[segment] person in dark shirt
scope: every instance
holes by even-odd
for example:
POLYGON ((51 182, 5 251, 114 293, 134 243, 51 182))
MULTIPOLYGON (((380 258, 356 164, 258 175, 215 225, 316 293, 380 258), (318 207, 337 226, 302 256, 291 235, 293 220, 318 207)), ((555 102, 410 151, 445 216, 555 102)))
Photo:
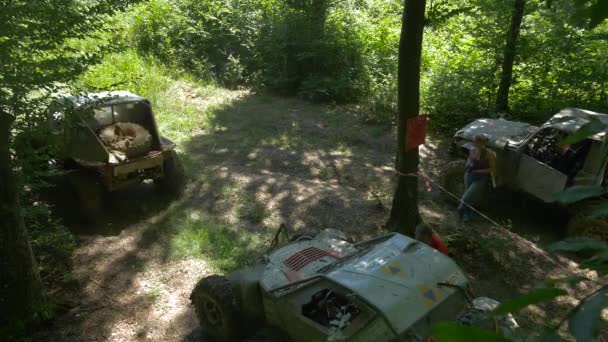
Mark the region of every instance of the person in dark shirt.
POLYGON ((434 232, 430 226, 426 224, 419 224, 416 228, 415 236, 416 240, 424 243, 432 247, 447 256, 449 253, 447 248, 442 240, 438 234, 434 232))

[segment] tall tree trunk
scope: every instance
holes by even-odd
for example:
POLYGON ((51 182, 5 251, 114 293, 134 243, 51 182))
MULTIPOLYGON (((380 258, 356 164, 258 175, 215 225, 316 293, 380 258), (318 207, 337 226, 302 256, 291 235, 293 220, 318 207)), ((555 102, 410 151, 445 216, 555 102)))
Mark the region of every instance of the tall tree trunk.
POLYGON ((506 38, 506 42, 503 55, 502 71, 501 74, 499 87, 496 100, 496 111, 499 113, 509 113, 509 92, 513 77, 512 75, 514 62, 516 55, 517 40, 519 36, 522 21, 524 13, 525 4, 526 0, 514 0, 514 5, 512 14, 510 27, 506 38))
POLYGON ((419 159, 418 148, 407 151, 405 150, 407 122, 408 119, 419 115, 420 93, 419 89, 421 56, 426 0, 405 0, 405 4, 400 41, 398 67, 398 149, 396 159, 396 169, 403 174, 411 174, 411 176, 405 176, 399 175, 388 224, 389 229, 412 236, 416 225, 420 220, 417 197, 418 179, 415 175, 418 171, 419 159))
POLYGON ((310 46, 313 52, 312 63, 312 65, 309 71, 312 74, 319 74, 324 60, 324 57, 314 51, 319 51, 320 44, 323 40, 325 36, 325 25, 328 13, 330 0, 312 0, 310 8, 310 18, 309 16, 311 33, 310 46))
POLYGON ((0 286, 0 326, 7 324, 28 323, 35 319, 36 314, 45 307, 46 300, 38 270, 37 263, 33 255, 27 233, 25 228, 18 198, 18 191, 12 169, 9 147, 11 127, 14 117, 0 110, 0 286))
POLYGON ((316 52, 319 44, 323 39, 325 35, 325 25, 332 0, 287 0, 288 14, 294 16, 291 21, 287 21, 287 34, 288 38, 286 49, 286 75, 292 91, 299 90, 302 82, 310 76, 321 73, 321 67, 323 64, 323 56, 319 56, 316 52), (305 57, 301 57, 302 54, 311 56, 305 57), (305 18, 306 22, 300 21, 305 18))

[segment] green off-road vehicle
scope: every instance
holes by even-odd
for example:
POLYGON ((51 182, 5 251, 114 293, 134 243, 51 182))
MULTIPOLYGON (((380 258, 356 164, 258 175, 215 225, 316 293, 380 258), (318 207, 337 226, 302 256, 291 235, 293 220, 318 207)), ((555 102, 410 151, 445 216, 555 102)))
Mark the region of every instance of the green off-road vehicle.
MULTIPOLYGON (((466 158, 473 145, 472 141, 477 134, 484 134, 489 138, 488 147, 494 151, 497 157, 495 181, 497 187, 503 186, 532 196, 545 203, 555 202, 557 194, 572 186, 607 186, 607 155, 608 147, 606 131, 598 133, 572 145, 563 145, 564 139, 578 131, 584 125, 593 121, 601 125, 608 125, 608 115, 581 109, 567 108, 554 115, 551 119, 539 127, 520 122, 515 122, 499 119, 478 119, 455 133, 452 143, 452 152, 466 158)), ((567 229, 569 235, 590 237, 602 240, 608 240, 608 220, 592 214, 599 203, 604 202, 606 198, 598 198, 580 202, 566 208, 571 214, 567 229)), ((452 162, 443 169, 441 182, 447 190, 459 196, 463 193, 463 176, 465 169, 465 160, 461 159, 452 162)))
POLYGON ((147 99, 125 91, 111 92, 61 97, 55 103, 52 123, 54 130, 60 137, 63 147, 57 165, 63 168, 69 183, 73 188, 85 219, 94 220, 103 209, 103 194, 133 185, 148 179, 152 180, 161 192, 179 196, 184 186, 184 174, 182 166, 175 152, 176 144, 159 134, 150 103, 147 99))
POLYGON ((517 324, 511 316, 491 319, 485 314, 497 306, 498 302, 488 298, 473 298, 465 275, 451 259, 426 245, 403 235, 392 233, 359 243, 351 243, 337 230, 324 230, 314 237, 304 236, 267 254, 263 263, 257 266, 233 272, 229 277, 213 275, 201 279, 190 296, 203 329, 218 341, 239 341, 264 326, 275 333, 269 335, 280 341, 322 341, 333 340, 356 341, 427 341, 434 324, 440 321, 459 321, 465 324, 488 324, 508 335, 516 333, 517 324))

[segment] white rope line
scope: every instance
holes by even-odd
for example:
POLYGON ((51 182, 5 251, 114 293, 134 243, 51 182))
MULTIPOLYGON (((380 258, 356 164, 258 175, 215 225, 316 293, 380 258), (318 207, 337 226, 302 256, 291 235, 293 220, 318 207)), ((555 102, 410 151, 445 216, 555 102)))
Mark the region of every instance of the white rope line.
MULTIPOLYGON (((408 177, 415 177, 417 178, 422 177, 423 181, 427 181, 434 184, 438 188, 469 208, 489 222, 502 229, 511 237, 516 238, 523 243, 535 251, 539 253, 549 260, 556 262, 547 255, 545 251, 539 248, 535 244, 528 240, 520 237, 519 235, 512 232, 507 228, 497 222, 486 215, 465 202, 463 202, 461 198, 447 190, 427 176, 423 174, 416 173, 412 173, 406 174, 399 171, 395 169, 390 170, 401 176, 408 177)), ((556 263, 560 268, 564 270, 569 272, 576 273, 560 263, 556 263)), ((587 280, 593 283, 597 283, 595 280, 589 279, 587 280)))
POLYGON ((459 203, 464 205, 491 223, 503 229, 508 230, 507 228, 497 222, 475 208, 462 200, 462 198, 452 193, 424 174, 420 175, 419 173, 413 173, 405 174, 395 169, 391 169, 392 171, 401 176, 408 177, 414 177, 418 178, 422 177, 423 180, 429 182, 433 184, 438 188, 452 197, 458 201, 459 203))

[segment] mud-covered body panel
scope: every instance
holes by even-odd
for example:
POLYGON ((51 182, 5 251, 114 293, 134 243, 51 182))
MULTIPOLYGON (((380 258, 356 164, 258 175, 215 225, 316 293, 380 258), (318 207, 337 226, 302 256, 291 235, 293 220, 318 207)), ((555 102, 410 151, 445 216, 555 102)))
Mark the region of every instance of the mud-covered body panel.
POLYGON ((508 141, 517 142, 521 141, 538 128, 526 123, 496 119, 483 118, 474 121, 455 133, 454 138, 469 142, 473 141, 474 137, 479 134, 484 134, 488 136, 490 146, 495 148, 503 145, 508 141))
MULTIPOLYGON (((266 292, 265 303, 270 321, 285 322, 308 321, 301 316, 293 317, 294 313, 316 292, 324 288, 354 296, 368 316, 355 331, 349 331, 349 337, 368 336, 363 326, 368 326, 367 321, 382 320, 394 335, 398 336, 409 332, 424 335, 429 334, 430 325, 418 324, 423 318, 429 322, 453 319, 457 313, 465 308, 466 304, 463 293, 456 288, 464 289, 467 285, 467 278, 451 259, 426 245, 403 235, 392 234, 374 244, 353 245, 347 242, 331 238, 307 240, 290 244, 270 254, 261 282, 262 289, 266 292), (305 265, 293 263, 294 257, 301 256, 303 251, 310 251, 311 247, 320 250, 305 265), (435 310, 446 303, 451 306, 445 310, 435 310), (425 326, 417 331, 411 331, 417 326, 425 326), (439 283, 446 283, 454 286, 443 286, 439 283)), ((309 322, 309 326, 324 330, 316 324, 309 322)), ((370 323, 370 327, 378 326, 370 323)))

